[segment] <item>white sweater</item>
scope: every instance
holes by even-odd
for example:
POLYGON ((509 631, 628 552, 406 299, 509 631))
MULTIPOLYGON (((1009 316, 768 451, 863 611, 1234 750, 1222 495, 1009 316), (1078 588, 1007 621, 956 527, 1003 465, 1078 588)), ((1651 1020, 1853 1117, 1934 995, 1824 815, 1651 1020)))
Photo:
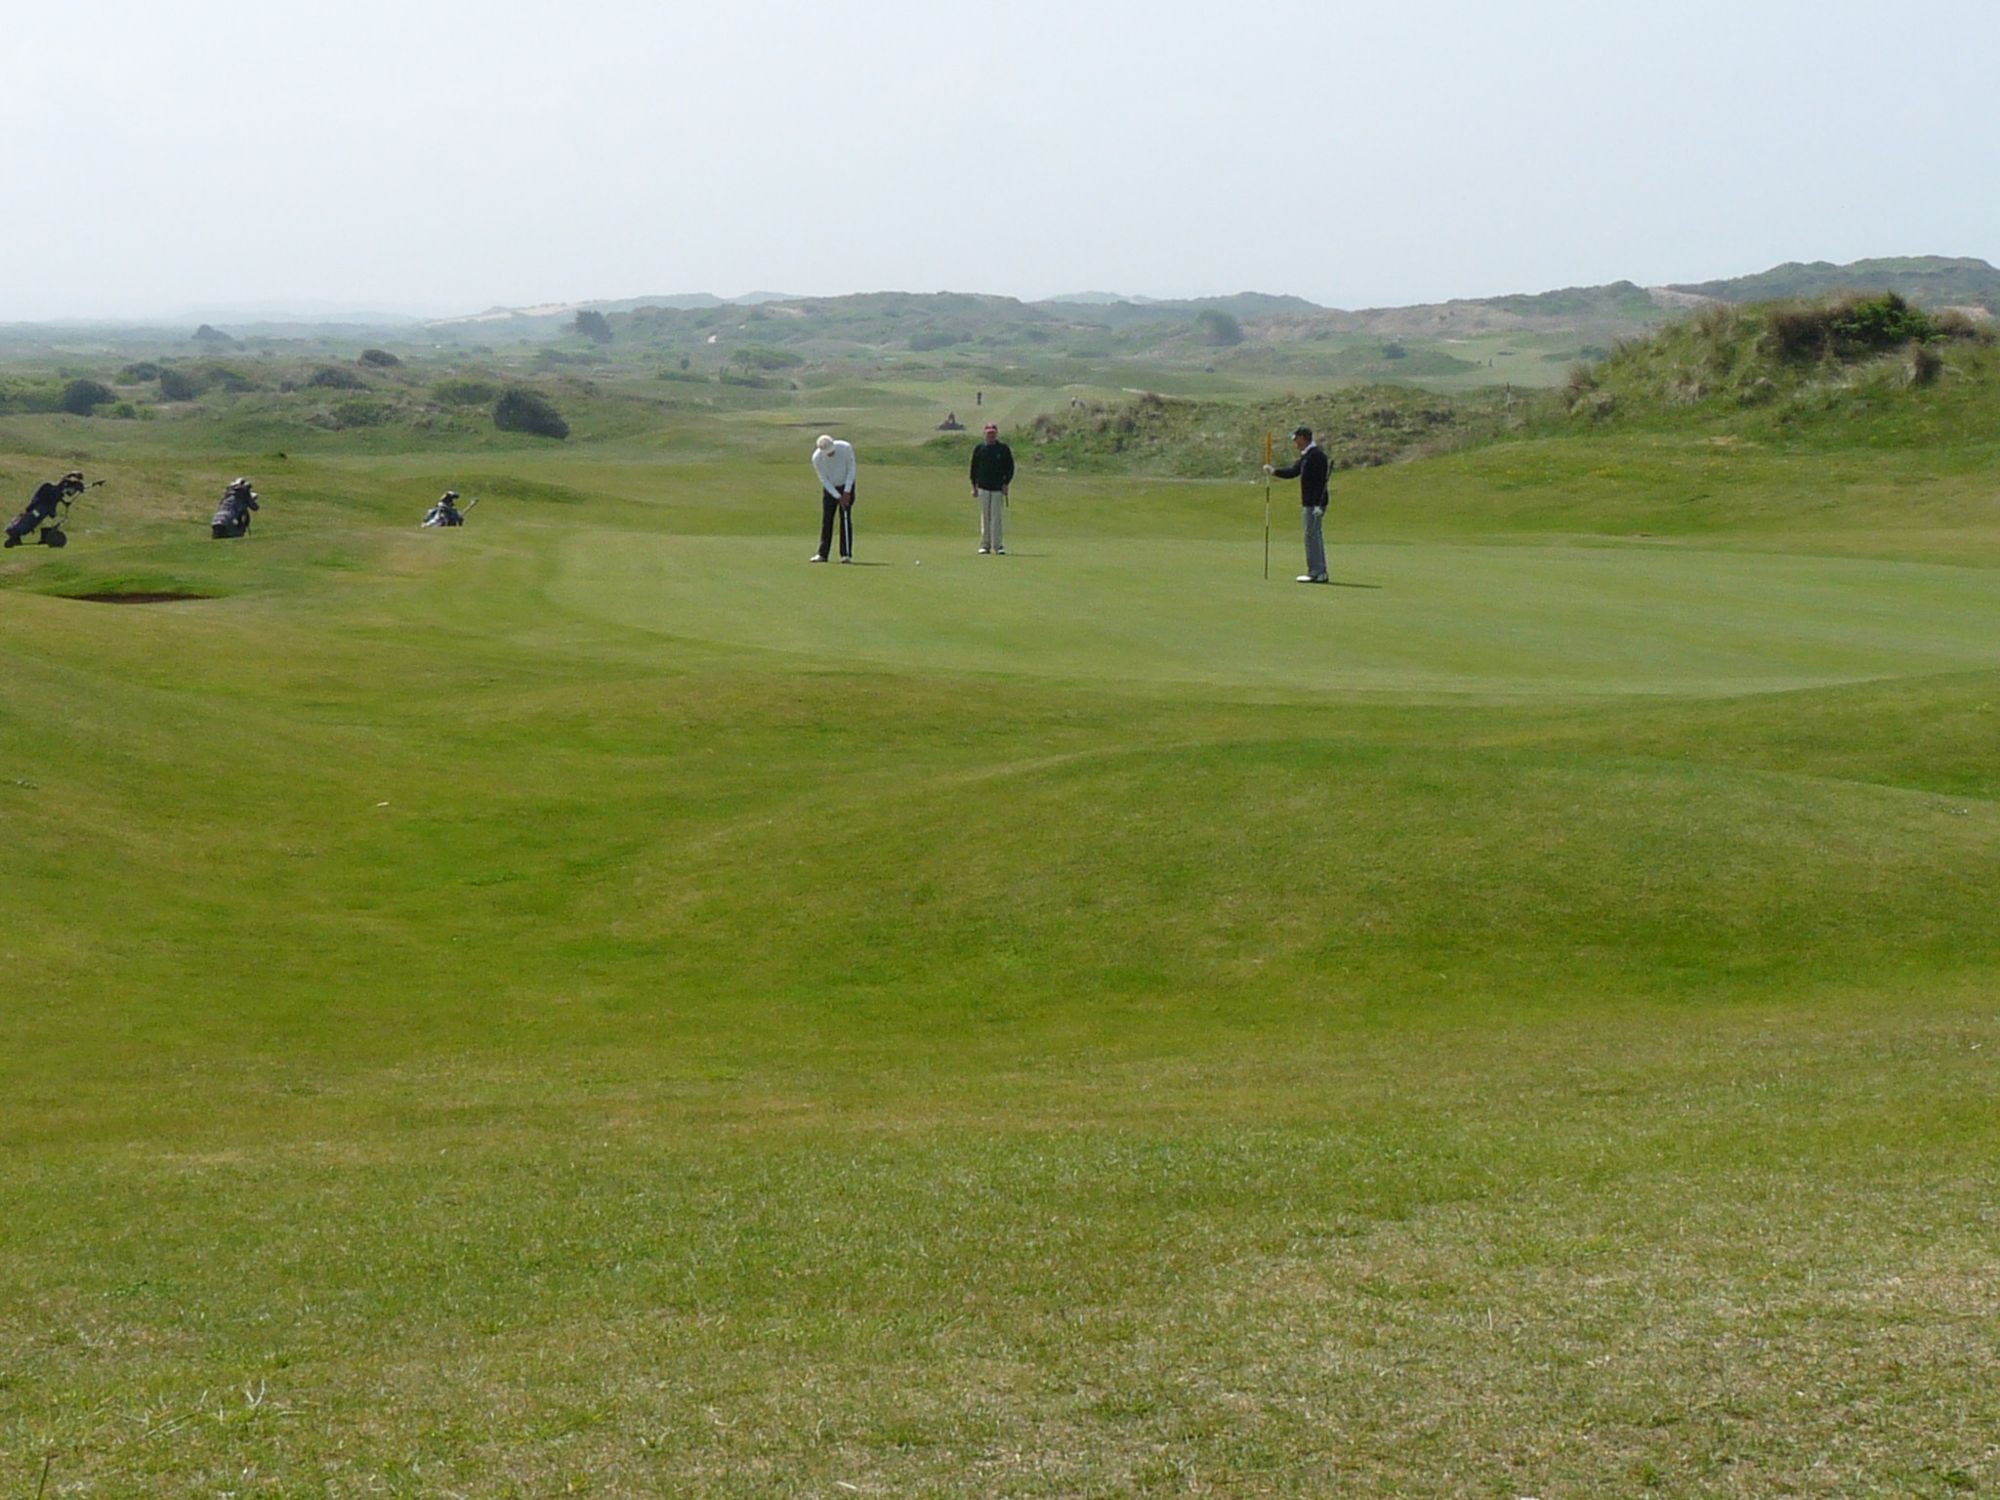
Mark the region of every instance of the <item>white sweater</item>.
POLYGON ((855 485, 857 468, 853 447, 846 441, 836 439, 830 451, 824 452, 815 447, 812 457, 812 464, 826 492, 836 497, 855 485))

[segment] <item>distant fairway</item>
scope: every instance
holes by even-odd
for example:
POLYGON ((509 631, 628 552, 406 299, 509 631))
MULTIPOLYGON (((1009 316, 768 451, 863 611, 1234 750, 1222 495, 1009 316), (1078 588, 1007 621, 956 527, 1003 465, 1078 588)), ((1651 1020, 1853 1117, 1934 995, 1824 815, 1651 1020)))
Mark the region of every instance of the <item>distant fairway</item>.
POLYGON ((1294 496, 1276 490, 1271 582, 1261 580, 1263 486, 1025 473, 1005 559, 978 558, 957 455, 927 455, 921 402, 862 391, 861 567, 812 566, 811 404, 697 416, 594 446, 392 450, 387 438, 251 435, 203 465, 257 475, 268 507, 244 545, 201 540, 192 430, 7 418, 16 476, 89 439, 111 481, 63 554, 23 548, 0 561, 0 879, 13 908, 0 944, 0 1495, 138 1494, 1143 1496, 1966 1494, 2000 1488, 1995 1163, 2000 1151, 2000 534, 1977 450, 1722 449, 1647 435, 1526 442, 1337 479, 1332 588, 1298 587, 1294 496), (487 497, 461 533, 413 525, 444 482, 487 497), (210 593, 182 604, 106 608, 61 594, 210 593))

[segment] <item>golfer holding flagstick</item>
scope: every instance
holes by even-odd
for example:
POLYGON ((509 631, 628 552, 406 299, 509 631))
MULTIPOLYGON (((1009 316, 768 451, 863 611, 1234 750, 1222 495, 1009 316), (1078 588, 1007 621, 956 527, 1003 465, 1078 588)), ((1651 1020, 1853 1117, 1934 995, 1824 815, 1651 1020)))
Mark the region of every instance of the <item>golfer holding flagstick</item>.
POLYGON ((1323 534, 1323 519, 1327 508, 1329 461, 1326 453, 1314 442, 1311 428, 1301 425, 1294 430, 1293 442, 1300 459, 1295 465, 1275 469, 1268 461, 1264 467, 1267 474, 1279 478, 1299 478, 1307 573, 1298 576, 1297 583, 1330 584, 1323 534))

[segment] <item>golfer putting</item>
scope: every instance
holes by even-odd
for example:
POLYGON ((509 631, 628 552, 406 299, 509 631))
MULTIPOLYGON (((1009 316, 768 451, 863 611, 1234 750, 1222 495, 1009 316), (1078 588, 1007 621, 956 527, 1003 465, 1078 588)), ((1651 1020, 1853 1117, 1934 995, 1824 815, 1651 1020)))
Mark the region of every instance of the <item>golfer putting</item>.
POLYGON ((857 466, 854 450, 848 442, 823 434, 817 438, 811 461, 821 486, 822 523, 817 551, 809 560, 815 563, 824 563, 828 560, 837 522, 840 560, 844 565, 853 563, 853 532, 852 511, 856 490, 857 466))
POLYGON ((1293 442, 1299 456, 1296 464, 1276 469, 1268 460, 1264 466, 1266 474, 1278 478, 1299 478, 1307 572, 1297 577, 1299 583, 1328 584, 1330 580, 1324 545, 1323 520, 1327 508, 1329 463, 1327 455, 1315 442, 1311 428, 1301 424, 1294 431, 1293 442))

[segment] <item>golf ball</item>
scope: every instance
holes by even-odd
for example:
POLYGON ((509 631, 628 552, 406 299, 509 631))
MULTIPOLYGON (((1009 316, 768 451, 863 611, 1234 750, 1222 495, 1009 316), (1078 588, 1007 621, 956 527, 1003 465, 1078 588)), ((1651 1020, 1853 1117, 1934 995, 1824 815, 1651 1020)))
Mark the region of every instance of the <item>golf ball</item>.
POLYGON ((916 560, 913 562, 913 566, 921 566, 921 560, 916 560))

